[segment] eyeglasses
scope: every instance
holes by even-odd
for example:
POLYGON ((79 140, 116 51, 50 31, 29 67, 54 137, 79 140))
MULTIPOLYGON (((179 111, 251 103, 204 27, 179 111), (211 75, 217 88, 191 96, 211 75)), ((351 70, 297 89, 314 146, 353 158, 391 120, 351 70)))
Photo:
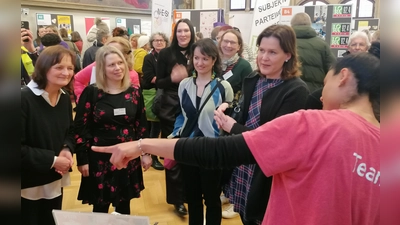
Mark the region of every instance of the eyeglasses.
POLYGON ((222 40, 223 43, 227 45, 230 44, 230 45, 234 45, 238 44, 238 42, 226 40, 222 40))
POLYGON ((153 42, 155 42, 162 43, 166 41, 162 39, 161 39, 154 39, 153 42))

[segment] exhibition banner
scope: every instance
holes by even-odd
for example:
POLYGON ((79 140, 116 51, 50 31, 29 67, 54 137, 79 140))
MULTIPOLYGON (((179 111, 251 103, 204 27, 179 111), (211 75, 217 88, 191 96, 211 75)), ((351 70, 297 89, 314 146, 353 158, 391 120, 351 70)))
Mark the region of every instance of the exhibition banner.
POLYGON ((253 15, 252 26, 250 34, 250 39, 248 42, 250 47, 252 48, 253 52, 257 52, 256 42, 258 35, 267 27, 278 23, 280 18, 281 12, 281 6, 289 6, 291 0, 256 0, 253 15))
POLYGON ((43 26, 54 25, 58 27, 58 29, 63 28, 67 29, 69 35, 74 30, 73 23, 73 16, 71 15, 67 15, 49 14, 37 13, 36 18, 37 26, 43 26))
POLYGON ((168 38, 171 34, 172 18, 172 0, 153 0, 152 3, 152 24, 151 31, 152 33, 159 32, 165 33, 168 38))

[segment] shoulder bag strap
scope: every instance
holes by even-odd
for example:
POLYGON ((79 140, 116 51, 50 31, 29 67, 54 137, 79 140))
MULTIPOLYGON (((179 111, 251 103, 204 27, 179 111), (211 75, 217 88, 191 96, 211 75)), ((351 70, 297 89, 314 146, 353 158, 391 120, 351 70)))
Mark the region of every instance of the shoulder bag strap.
POLYGON ((193 130, 198 121, 199 116, 201 112, 206 104, 218 87, 218 85, 220 82, 217 77, 217 83, 212 90, 205 100, 200 108, 197 112, 195 118, 189 126, 185 126, 181 134, 181 137, 189 137, 190 134, 193 130))

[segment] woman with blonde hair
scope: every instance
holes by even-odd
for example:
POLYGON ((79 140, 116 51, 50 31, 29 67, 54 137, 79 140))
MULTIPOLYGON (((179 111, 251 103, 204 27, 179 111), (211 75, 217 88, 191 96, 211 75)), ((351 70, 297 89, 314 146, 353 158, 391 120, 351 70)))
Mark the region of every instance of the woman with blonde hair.
MULTIPOLYGON (((115 47, 119 49, 123 54, 125 60, 126 60, 129 72, 129 74, 132 85, 136 86, 140 86, 139 77, 136 71, 133 70, 133 57, 131 47, 129 41, 124 38, 120 37, 113 37, 105 44, 110 45, 115 47)), ((94 62, 77 73, 74 77, 74 92, 76 96, 77 103, 81 94, 83 90, 89 83, 93 83, 95 79, 94 73, 95 69, 96 62, 94 62)))
POLYGON ((147 124, 144 103, 141 92, 138 87, 131 84, 128 64, 123 53, 110 44, 99 49, 96 55, 96 83, 86 87, 82 93, 77 109, 75 119, 75 138, 77 146, 76 151, 78 169, 82 175, 81 185, 79 190, 78 199, 84 204, 93 204, 93 212, 100 212, 107 213, 111 203, 115 207, 117 212, 123 214, 130 214, 130 199, 140 197, 140 193, 144 188, 142 171, 140 167, 142 165, 145 171, 151 166, 151 155, 143 155, 142 160, 138 157, 130 161, 127 168, 123 170, 117 170, 108 162, 111 155, 92 152, 90 146, 106 146, 147 137, 147 124))
POLYGON ((132 51, 134 51, 138 48, 137 44, 138 46, 138 38, 142 35, 140 34, 131 34, 129 38, 129 41, 132 47, 132 51))

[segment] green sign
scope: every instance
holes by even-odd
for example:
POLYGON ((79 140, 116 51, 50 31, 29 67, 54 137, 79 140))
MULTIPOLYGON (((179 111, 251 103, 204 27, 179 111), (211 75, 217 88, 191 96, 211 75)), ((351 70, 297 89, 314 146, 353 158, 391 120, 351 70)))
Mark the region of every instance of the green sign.
POLYGON ((38 20, 44 20, 44 15, 42 14, 38 14, 37 16, 38 20))

